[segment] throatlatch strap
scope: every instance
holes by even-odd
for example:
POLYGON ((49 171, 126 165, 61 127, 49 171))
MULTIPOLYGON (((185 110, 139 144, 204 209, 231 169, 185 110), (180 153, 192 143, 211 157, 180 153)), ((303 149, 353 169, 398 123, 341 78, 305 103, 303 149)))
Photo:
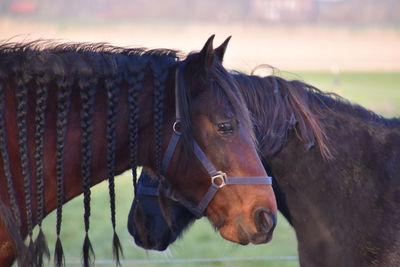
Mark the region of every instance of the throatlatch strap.
MULTIPOLYGON (((175 127, 174 129, 175 125, 174 123, 173 130, 174 130, 170 139, 170 141, 166 150, 164 154, 162 165, 162 172, 166 172, 173 155, 180 137, 180 134, 177 133, 175 127)), ((175 103, 176 123, 181 121, 181 115, 179 101, 178 94, 179 96, 179 89, 180 81, 179 76, 183 69, 184 64, 182 64, 182 65, 178 67, 175 73, 175 103)))
POLYGON ((181 121, 182 117, 181 116, 180 106, 179 99, 179 90, 181 83, 181 79, 179 78, 181 71, 182 73, 186 64, 184 63, 179 66, 178 67, 175 73, 175 107, 176 119, 177 121, 181 121))

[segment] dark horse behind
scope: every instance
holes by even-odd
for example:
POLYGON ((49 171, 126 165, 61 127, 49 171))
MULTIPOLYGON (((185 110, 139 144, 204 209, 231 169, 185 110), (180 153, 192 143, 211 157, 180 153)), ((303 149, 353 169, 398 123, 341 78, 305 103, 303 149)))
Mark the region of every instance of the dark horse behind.
MULTIPOLYGON (((322 92, 316 88, 299 81, 288 81, 276 76, 259 77, 234 72, 233 76, 243 93, 256 123, 255 130, 264 165, 274 175, 274 190, 277 198, 278 208, 294 228, 298 242, 299 259, 301 266, 355 266, 400 266, 400 119, 386 119, 360 106, 352 104, 336 95, 322 92)), ((144 189, 157 186, 157 181, 152 181, 144 173, 139 180, 139 192, 132 205, 128 223, 128 227, 137 244, 147 249, 163 250, 180 236, 196 218, 184 205, 171 198, 168 203, 172 213, 170 227, 160 215, 157 197, 144 189), (137 209, 145 210, 141 217, 135 216, 137 209)))
POLYGON ((117 264, 121 251, 118 237, 115 231, 115 201, 114 176, 128 169, 133 169, 133 183, 136 184, 136 167, 140 165, 148 168, 162 185, 166 182, 188 202, 198 203, 209 190, 216 196, 205 201, 206 215, 224 238, 237 242, 263 243, 270 240, 275 221, 276 203, 270 183, 256 151, 252 123, 242 95, 214 52, 211 36, 201 51, 180 59, 176 51, 164 50, 127 49, 103 44, 59 44, 47 41, 37 41, 29 43, 5 43, 0 45, 0 225, 0 266, 10 266, 16 256, 22 265, 39 266, 43 264, 43 257, 48 251, 41 225, 43 219, 51 210, 57 209, 55 261, 56 266, 63 265, 64 259, 60 236, 63 203, 82 193, 84 197, 84 209, 83 220, 86 232, 83 245, 83 263, 86 267, 93 262, 93 252, 89 237, 90 215, 90 187, 105 179, 109 180, 111 222, 114 229, 113 249, 117 264), (249 177, 255 181, 249 185, 229 185, 220 190, 217 183, 232 181, 232 176, 249 177), (35 225, 39 225, 39 235, 34 237, 32 231, 35 225), (29 247, 25 248, 22 241, 26 236, 29 247), (252 159, 250 163, 242 164, 244 158, 252 159), (235 223, 239 213, 241 217, 240 225, 235 223), (207 173, 202 167, 202 163, 209 167, 207 173), (237 203, 245 203, 239 209, 237 203), (163 159, 166 150, 168 155, 163 159))

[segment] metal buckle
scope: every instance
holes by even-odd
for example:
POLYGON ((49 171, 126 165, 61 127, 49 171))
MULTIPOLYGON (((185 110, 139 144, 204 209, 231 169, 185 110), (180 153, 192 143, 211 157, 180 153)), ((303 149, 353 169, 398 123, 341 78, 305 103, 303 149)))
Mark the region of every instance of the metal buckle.
POLYGON ((226 180, 227 176, 226 173, 222 172, 223 171, 218 171, 217 174, 211 177, 211 183, 219 188, 221 188, 226 185, 226 180))
POLYGON ((180 120, 176 120, 173 125, 173 132, 174 130, 175 134, 180 135, 183 133, 177 129, 179 128, 180 130, 181 126, 181 122, 180 120))

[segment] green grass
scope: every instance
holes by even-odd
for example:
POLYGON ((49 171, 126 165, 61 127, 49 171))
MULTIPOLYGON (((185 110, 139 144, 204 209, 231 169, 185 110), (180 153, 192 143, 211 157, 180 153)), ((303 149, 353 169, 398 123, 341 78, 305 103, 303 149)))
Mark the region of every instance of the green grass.
MULTIPOLYGON (((296 242, 294 232, 283 217, 279 217, 278 224, 273 240, 269 244, 257 246, 253 245, 245 246, 236 245, 222 239, 211 227, 206 219, 201 219, 185 234, 183 239, 172 245, 168 251, 163 253, 153 252, 147 252, 135 246, 126 228, 127 216, 133 196, 130 175, 128 173, 121 176, 116 180, 117 202, 117 229, 122 242, 126 259, 178 259, 229 257, 233 258, 296 255, 296 242)), ((342 73, 335 77, 329 73, 305 72, 297 72, 296 75, 287 73, 283 76, 290 78, 299 78, 324 90, 336 92, 354 102, 365 106, 383 115, 390 116, 400 116, 400 73, 342 73)), ((96 260, 112 259, 111 248, 111 231, 107 184, 103 183, 93 188, 92 197, 92 210, 90 236, 96 255, 96 260)), ((64 206, 62 232, 62 239, 67 261, 80 261, 83 238, 83 217, 82 196, 72 200, 64 206)), ((139 265, 146 266, 247 266, 268 266, 293 267, 298 265, 297 260, 287 260, 285 261, 220 262, 206 263, 148 263, 139 265)), ((51 213, 45 220, 44 226, 52 250, 54 246, 55 234, 55 214, 51 213)), ((124 264, 124 266, 131 266, 134 264, 124 264)), ((114 266, 112 263, 105 266, 114 266)))
MULTIPOLYGON (((231 243, 221 238, 219 234, 215 232, 206 219, 202 219, 196 222, 192 228, 185 234, 183 239, 178 241, 170 247, 168 251, 160 253, 151 251, 147 252, 135 246, 126 228, 127 215, 132 201, 132 186, 130 173, 128 172, 118 177, 116 182, 117 198, 117 216, 118 231, 124 248, 125 259, 178 259, 228 257, 236 257, 240 258, 291 255, 296 255, 296 245, 293 231, 283 217, 279 217, 279 223, 272 243, 258 246, 242 246, 231 243)), ((112 259, 111 248, 111 235, 110 216, 108 200, 108 184, 103 182, 94 188, 92 194, 92 211, 90 237, 98 260, 107 259, 112 259)), ((62 231, 62 239, 67 261, 79 261, 83 239, 83 218, 82 195, 67 203, 64 207, 62 231)), ((45 220, 44 228, 48 238, 51 242, 52 250, 55 238, 55 214, 51 213, 45 220)), ((191 264, 185 263, 166 264, 171 266, 231 266, 232 263, 195 263, 191 264)), ((295 260, 284 262, 271 262, 271 266, 298 266, 295 260)), ((245 266, 258 266, 259 262, 246 262, 245 266)), ((165 264, 142 264, 148 266, 165 266, 165 264)), ((131 264, 124 264, 124 266, 131 266, 131 264)), ((113 266, 112 263, 106 266, 113 266)))
POLYGON ((361 105, 376 112, 381 115, 390 117, 391 116, 400 116, 400 72, 383 73, 373 73, 367 72, 355 73, 357 72, 339 73, 337 76, 330 73, 310 72, 297 72, 295 76, 292 75, 288 77, 299 77, 302 80, 319 88, 325 91, 334 92, 353 102, 361 105))

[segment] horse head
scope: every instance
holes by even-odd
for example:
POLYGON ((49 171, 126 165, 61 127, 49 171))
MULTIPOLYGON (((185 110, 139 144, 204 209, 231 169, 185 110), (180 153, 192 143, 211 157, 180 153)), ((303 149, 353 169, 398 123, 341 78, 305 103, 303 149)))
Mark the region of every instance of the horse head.
MULTIPOLYGON (((175 199, 184 204, 197 217, 206 216, 225 239, 242 244, 252 243, 257 244, 267 242, 271 239, 276 220, 276 205, 270 179, 267 175, 257 154, 249 112, 240 92, 230 74, 222 67, 221 60, 225 51, 227 41, 215 51, 212 46, 213 35, 200 52, 189 55, 177 69, 176 81, 178 90, 176 101, 177 107, 176 120, 169 122, 175 126, 170 143, 165 149, 163 167, 168 178, 169 190, 166 194, 162 189, 164 185, 159 185, 158 191, 162 195, 175 199)), ((161 210, 171 229, 169 209, 165 207, 166 197, 161 197, 161 210)), ((140 202, 136 202, 138 209, 130 215, 138 220, 144 220, 140 211, 140 202)), ((142 235, 143 231, 138 232, 136 228, 128 226, 132 235, 142 235)), ((189 221, 193 218, 188 213, 186 217, 189 221)), ((148 240, 147 246, 151 247, 152 243, 148 240)))

